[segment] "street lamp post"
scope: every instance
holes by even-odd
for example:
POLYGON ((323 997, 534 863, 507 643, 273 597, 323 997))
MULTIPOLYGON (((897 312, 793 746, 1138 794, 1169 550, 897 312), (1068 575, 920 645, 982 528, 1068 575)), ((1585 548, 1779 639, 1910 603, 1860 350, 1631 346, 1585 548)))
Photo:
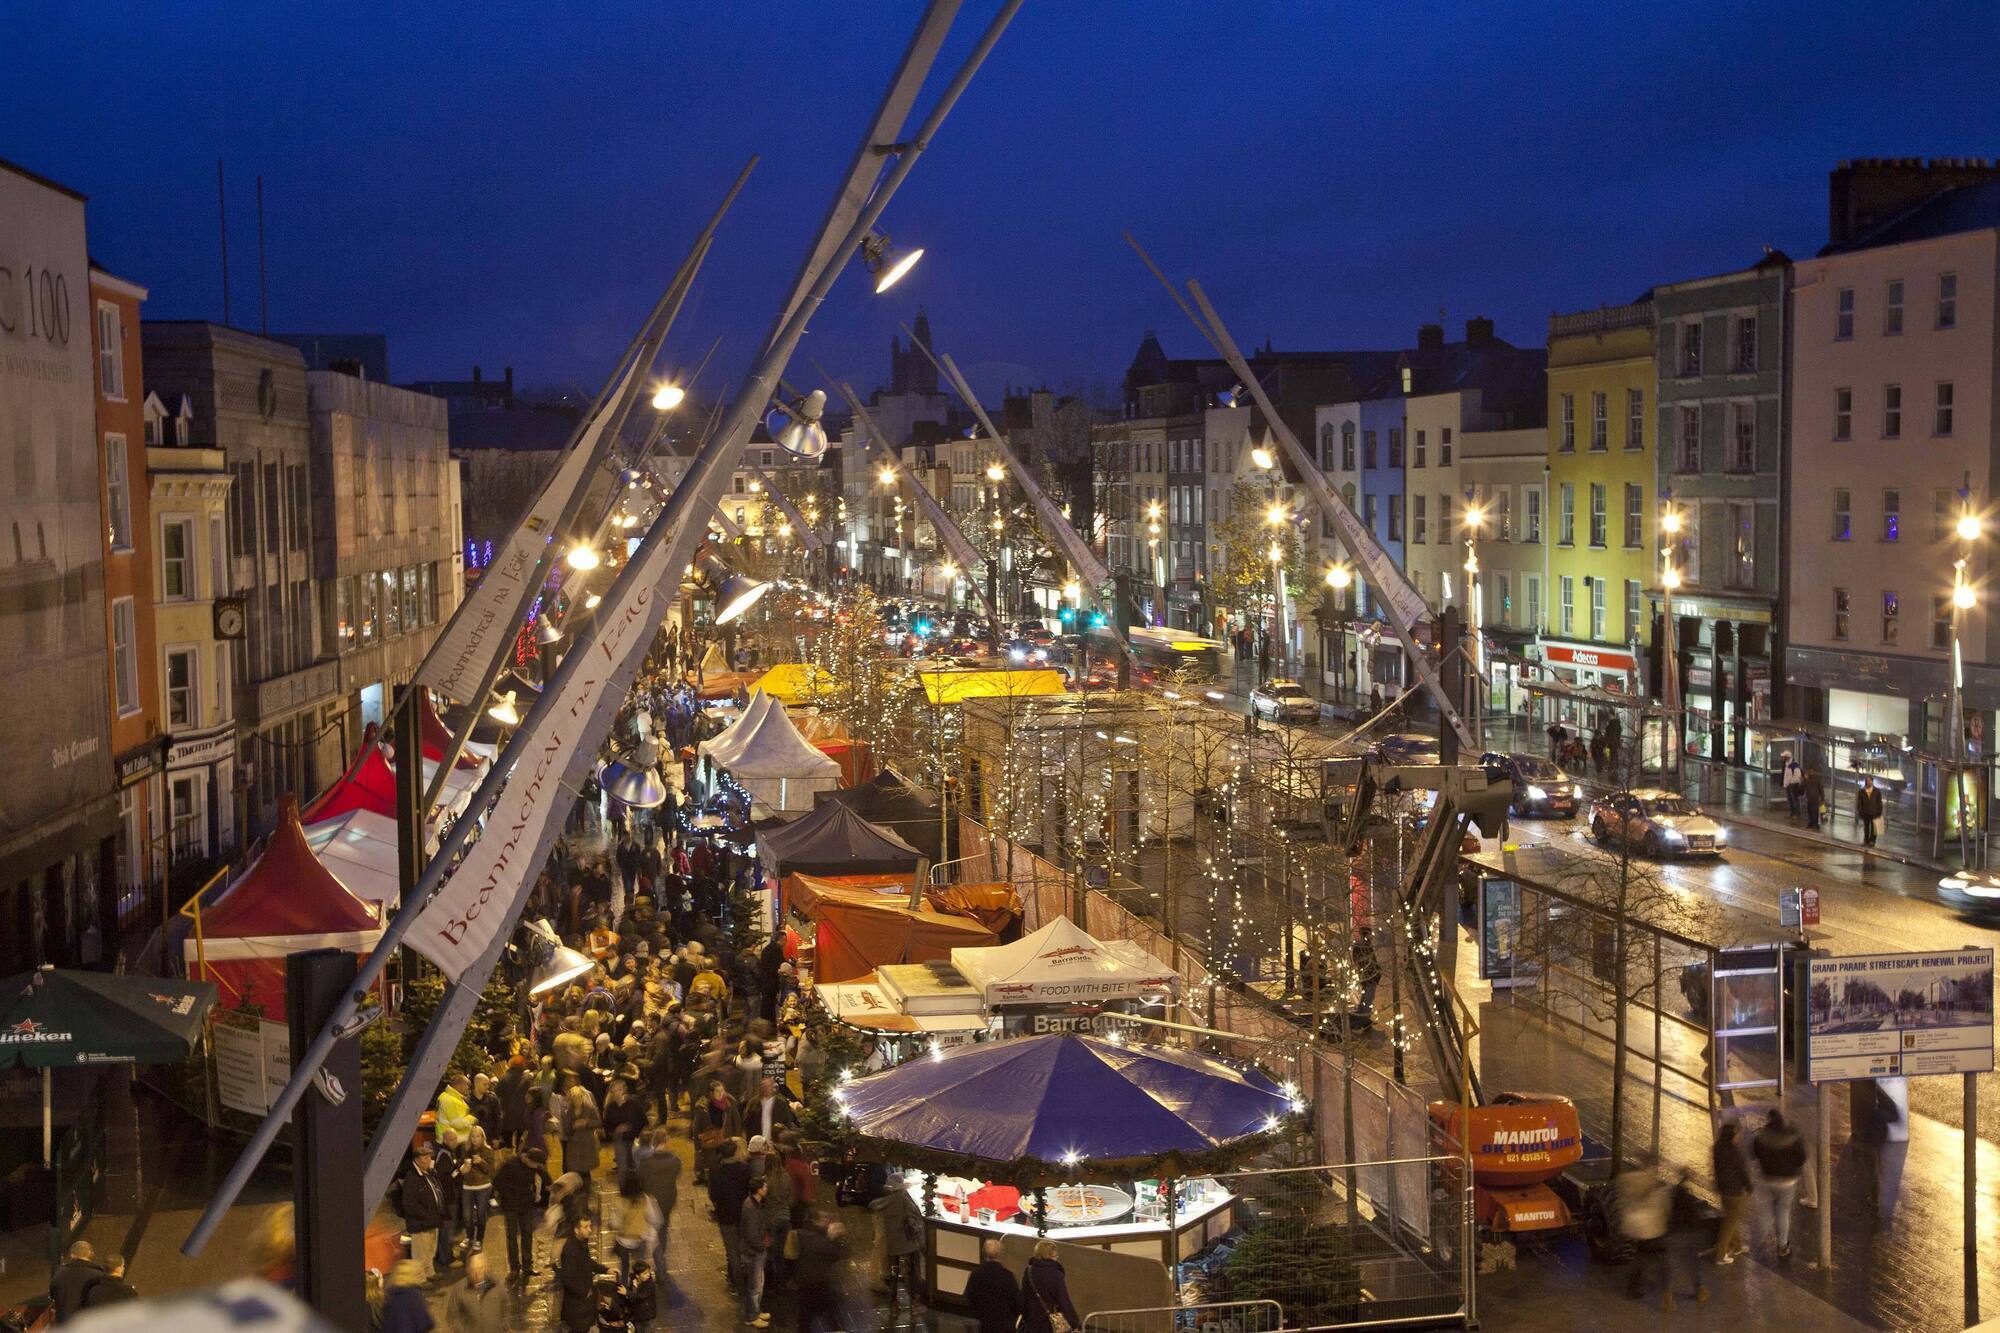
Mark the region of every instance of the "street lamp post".
POLYGON ((1676 564, 1676 547, 1682 524, 1680 513, 1673 503, 1670 490, 1662 490, 1663 508, 1661 515, 1662 658, 1661 704, 1666 713, 1663 743, 1671 753, 1662 755, 1662 766, 1665 770, 1669 761, 1677 790, 1683 779, 1682 748, 1679 740, 1682 712, 1678 665, 1677 621, 1672 598, 1681 585, 1681 576, 1676 564))
MULTIPOLYGON (((1961 636, 1965 613, 1977 604, 1977 594, 1971 568, 1973 545, 1983 531, 1982 521, 1968 506, 1966 493, 1961 490, 1961 513, 1955 528, 1960 551, 1954 565, 1950 626, 1951 638, 1949 697, 1944 741, 1950 764, 1950 779, 1958 801, 1958 826, 1961 866, 1971 866, 1971 852, 1976 840, 1971 837, 1969 804, 1965 774, 1966 745, 1963 694, 1963 662, 1961 636)), ((1940 807, 1939 827, 1944 826, 1940 807)))
POLYGON ((1150 570, 1155 590, 1153 602, 1153 619, 1157 624, 1162 614, 1166 596, 1164 571, 1161 561, 1161 506, 1158 500, 1148 502, 1147 509, 1150 570))
POLYGON ((1345 563, 1334 565, 1327 570, 1325 580, 1334 591, 1336 612, 1341 619, 1337 635, 1336 689, 1338 696, 1345 699, 1347 690, 1347 653, 1346 644, 1348 631, 1346 622, 1348 591, 1352 583, 1352 572, 1345 563))
POLYGON ((1475 695, 1469 709, 1475 742, 1484 749, 1483 719, 1486 703, 1481 597, 1478 577, 1479 569, 1476 545, 1484 517, 1483 511, 1477 503, 1468 503, 1463 512, 1465 535, 1465 593, 1467 609, 1466 630, 1468 637, 1468 689, 1475 695))
MULTIPOLYGON (((1279 479, 1274 452, 1258 446, 1251 451, 1252 462, 1266 477, 1269 487, 1270 501, 1265 520, 1272 527, 1274 538, 1270 545, 1270 591, 1273 604, 1273 615, 1265 657, 1266 666, 1274 661, 1282 672, 1285 640, 1284 636, 1282 548, 1276 537, 1286 517, 1285 508, 1279 499, 1279 479)), ((1263 679, 1269 679, 1268 669, 1261 673, 1263 679)))

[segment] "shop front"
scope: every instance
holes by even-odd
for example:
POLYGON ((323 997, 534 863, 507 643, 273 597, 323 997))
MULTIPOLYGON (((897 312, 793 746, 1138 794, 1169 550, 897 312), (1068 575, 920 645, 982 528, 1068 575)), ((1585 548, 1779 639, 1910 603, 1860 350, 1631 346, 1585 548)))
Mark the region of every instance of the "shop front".
POLYGON ((1773 717, 1772 611, 1768 602, 1734 602, 1706 597, 1673 599, 1674 643, 1683 703, 1689 714, 1685 746, 1690 756, 1772 771, 1782 763, 1771 744, 1767 724, 1773 717))
POLYGON ((1600 645, 1544 639, 1541 645, 1542 658, 1547 674, 1565 685, 1602 688, 1619 693, 1633 693, 1637 687, 1637 670, 1635 655, 1627 650, 1600 645))

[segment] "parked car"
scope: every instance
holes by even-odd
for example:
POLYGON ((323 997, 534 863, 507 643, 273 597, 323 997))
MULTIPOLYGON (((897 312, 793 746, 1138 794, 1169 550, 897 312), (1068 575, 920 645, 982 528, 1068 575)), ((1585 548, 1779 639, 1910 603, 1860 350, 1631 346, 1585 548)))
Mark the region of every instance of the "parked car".
POLYGON ((1252 715, 1282 722, 1316 722, 1319 715, 1319 703, 1294 680, 1278 678, 1269 681, 1251 690, 1248 697, 1252 715))
POLYGON ((1719 855, 1727 839, 1723 827, 1678 793, 1654 788, 1609 793, 1594 800, 1589 807, 1589 827, 1592 837, 1603 843, 1619 842, 1640 848, 1651 858, 1687 855, 1719 855))
POLYGON ((1941 878, 1938 883, 1939 898, 1967 920, 1984 925, 1991 925, 2000 922, 2000 871, 1960 870, 1941 878))
POLYGON ((1544 756, 1515 752, 1490 752, 1481 756, 1481 763, 1491 779, 1507 778, 1513 783, 1513 794, 1510 815, 1521 817, 1549 817, 1572 818, 1578 811, 1581 795, 1581 787, 1570 775, 1544 756))

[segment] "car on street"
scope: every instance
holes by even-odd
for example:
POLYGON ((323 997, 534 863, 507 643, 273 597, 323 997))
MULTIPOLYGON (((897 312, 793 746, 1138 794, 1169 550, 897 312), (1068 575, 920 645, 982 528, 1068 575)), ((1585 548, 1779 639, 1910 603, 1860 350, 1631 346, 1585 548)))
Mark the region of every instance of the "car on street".
POLYGON ((1438 738, 1420 733, 1399 733, 1382 736, 1373 743, 1373 753, 1382 761, 1402 765, 1418 765, 1437 764, 1441 762, 1441 750, 1438 738))
POLYGON ((1490 752, 1482 755, 1480 761, 1490 779, 1508 778, 1514 787, 1510 814, 1514 816, 1572 818, 1578 811, 1582 791, 1577 781, 1546 757, 1522 752, 1490 752))
POLYGON ((1319 716, 1319 703, 1294 680, 1275 678, 1251 690, 1248 697, 1251 711, 1254 716, 1282 722, 1316 722, 1319 716))
POLYGON ((1727 842, 1725 828, 1678 793, 1655 787, 1608 793, 1595 799, 1588 808, 1588 826, 1592 837, 1601 843, 1618 843, 1642 849, 1647 856, 1657 859, 1686 855, 1719 855, 1727 842))
POLYGON ((1938 880, 1938 892, 1941 900, 1967 920, 1988 925, 2000 923, 2000 871, 1958 870, 1938 880))

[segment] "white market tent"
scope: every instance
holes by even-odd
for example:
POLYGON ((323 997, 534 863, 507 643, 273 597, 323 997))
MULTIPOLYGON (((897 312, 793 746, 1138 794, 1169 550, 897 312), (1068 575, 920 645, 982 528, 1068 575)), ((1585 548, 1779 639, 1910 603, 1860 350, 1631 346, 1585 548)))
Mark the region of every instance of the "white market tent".
POLYGON ((1040 929, 1009 944, 982 948, 953 948, 950 963, 980 993, 988 1007, 1027 1004, 1098 1002, 1157 997, 1175 992, 1180 978, 1131 941, 1099 941, 1065 917, 1059 917, 1040 929))
POLYGON ((735 726, 701 744, 699 751, 715 765, 728 771, 754 801, 780 813, 812 810, 814 792, 837 790, 842 774, 841 765, 805 740, 790 720, 783 706, 761 692, 735 726))
POLYGON ((387 911, 393 911, 399 902, 400 888, 398 835, 395 821, 368 810, 357 809, 305 827, 306 842, 317 858, 355 897, 383 904, 387 911))

